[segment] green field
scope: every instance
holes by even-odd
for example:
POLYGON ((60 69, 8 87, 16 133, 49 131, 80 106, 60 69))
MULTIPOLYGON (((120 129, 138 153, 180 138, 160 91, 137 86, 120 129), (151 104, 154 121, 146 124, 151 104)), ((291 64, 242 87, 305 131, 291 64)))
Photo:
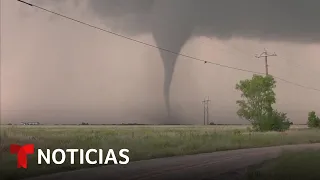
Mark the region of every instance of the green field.
POLYGON ((250 168, 248 173, 244 176, 243 180, 283 180, 287 179, 294 180, 315 180, 319 179, 320 175, 319 167, 320 161, 320 151, 307 151, 303 152, 295 153, 289 152, 285 153, 278 158, 274 160, 268 161, 258 167, 254 167, 250 168))
POLYGON ((9 153, 9 145, 13 143, 21 144, 34 143, 36 148, 46 149, 49 148, 60 148, 64 149, 71 148, 87 149, 91 148, 112 149, 116 150, 126 148, 130 150, 129 156, 131 161, 138 160, 181 155, 201 153, 243 148, 272 146, 277 145, 291 144, 320 142, 320 131, 308 129, 304 126, 294 126, 288 131, 284 133, 272 132, 248 132, 248 126, 241 126, 1 126, 1 151, 2 159, 0 165, 1 169, 0 173, 3 179, 18 179, 22 177, 26 177, 87 167, 91 165, 73 166, 68 165, 40 166, 36 165, 36 155, 31 155, 28 160, 28 169, 16 169, 16 156, 9 153))

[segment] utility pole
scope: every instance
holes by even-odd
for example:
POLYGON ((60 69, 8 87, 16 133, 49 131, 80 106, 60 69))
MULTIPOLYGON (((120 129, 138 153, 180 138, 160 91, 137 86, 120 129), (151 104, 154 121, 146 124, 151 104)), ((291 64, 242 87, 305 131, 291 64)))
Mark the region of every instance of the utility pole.
POLYGON ((204 125, 209 124, 209 107, 208 105, 211 100, 210 101, 209 96, 207 96, 207 98, 206 96, 202 102, 204 105, 204 125))
POLYGON ((258 57, 258 55, 254 56, 257 58, 261 58, 264 57, 265 59, 265 65, 266 75, 269 75, 268 70, 268 57, 271 56, 277 56, 276 53, 270 54, 268 53, 266 49, 264 49, 264 53, 263 51, 258 57))

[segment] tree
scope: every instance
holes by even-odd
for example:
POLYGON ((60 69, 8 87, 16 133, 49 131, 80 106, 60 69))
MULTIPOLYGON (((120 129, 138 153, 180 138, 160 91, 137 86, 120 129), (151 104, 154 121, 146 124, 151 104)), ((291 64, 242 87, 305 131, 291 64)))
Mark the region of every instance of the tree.
POLYGON ((259 75, 253 75, 252 79, 242 80, 236 85, 236 90, 243 92, 241 95, 242 99, 236 102, 240 107, 237 113, 240 118, 246 119, 252 124, 254 129, 260 131, 267 131, 271 130, 278 131, 282 131, 288 129, 292 123, 290 122, 285 113, 283 113, 273 110, 272 106, 276 101, 276 95, 273 89, 276 87, 276 82, 273 77, 268 75, 264 77, 259 75))
POLYGON ((283 131, 288 130, 293 123, 291 122, 290 121, 287 117, 286 113, 279 112, 276 110, 272 110, 272 113, 271 113, 267 115, 263 115, 261 119, 259 120, 256 128, 254 129, 261 131, 271 131, 269 130, 278 131, 283 131))
POLYGON ((317 116, 315 112, 316 111, 312 111, 308 113, 308 123, 307 121, 308 127, 313 128, 319 128, 320 126, 320 118, 318 117, 317 116))

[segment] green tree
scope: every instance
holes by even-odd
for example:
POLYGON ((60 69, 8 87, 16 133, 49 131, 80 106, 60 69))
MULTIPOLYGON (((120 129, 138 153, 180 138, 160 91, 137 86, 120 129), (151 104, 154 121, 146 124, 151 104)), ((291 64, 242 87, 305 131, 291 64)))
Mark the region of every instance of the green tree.
POLYGON ((272 130, 277 131, 282 131, 288 129, 292 123, 290 122, 285 113, 283 113, 273 110, 272 106, 276 101, 276 95, 273 89, 276 87, 276 82, 273 77, 268 75, 264 77, 259 75, 253 75, 252 79, 242 80, 236 85, 236 90, 243 92, 241 95, 242 99, 236 102, 240 107, 237 113, 239 117, 246 119, 252 124, 254 129, 260 131, 268 131, 272 130))
POLYGON ((313 128, 315 128, 320 127, 320 118, 318 117, 317 116, 315 112, 316 111, 312 111, 308 113, 308 123, 307 121, 308 127, 313 128))

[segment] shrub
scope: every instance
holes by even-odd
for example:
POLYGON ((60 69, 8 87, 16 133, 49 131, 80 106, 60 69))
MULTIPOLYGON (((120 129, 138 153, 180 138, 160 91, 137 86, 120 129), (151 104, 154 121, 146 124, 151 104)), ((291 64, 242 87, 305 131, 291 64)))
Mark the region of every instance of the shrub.
POLYGON ((291 122, 290 121, 286 113, 279 112, 276 110, 272 110, 272 112, 267 114, 263 115, 259 121, 256 121, 256 123, 252 125, 254 129, 260 131, 277 131, 279 132, 288 130, 293 123, 291 122))
POLYGON ((313 128, 319 128, 320 126, 320 118, 318 117, 317 116, 315 112, 316 111, 312 111, 308 113, 308 123, 307 121, 308 127, 313 128))

